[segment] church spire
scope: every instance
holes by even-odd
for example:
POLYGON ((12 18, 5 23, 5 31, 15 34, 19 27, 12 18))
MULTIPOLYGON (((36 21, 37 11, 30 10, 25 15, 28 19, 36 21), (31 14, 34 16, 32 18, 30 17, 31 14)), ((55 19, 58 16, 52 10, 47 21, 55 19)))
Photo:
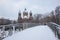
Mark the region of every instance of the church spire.
POLYGON ((30 11, 30 16, 32 16, 32 11, 30 11))
POLYGON ((21 11, 19 9, 19 14, 17 15, 21 16, 21 11))
POLYGON ((25 7, 23 14, 23 18, 26 19, 28 18, 28 12, 26 8, 25 7))
POLYGON ((32 13, 32 11, 30 11, 30 15, 29 20, 33 20, 32 13))
POLYGON ((18 23, 21 23, 22 22, 21 11, 19 9, 18 16, 18 23))

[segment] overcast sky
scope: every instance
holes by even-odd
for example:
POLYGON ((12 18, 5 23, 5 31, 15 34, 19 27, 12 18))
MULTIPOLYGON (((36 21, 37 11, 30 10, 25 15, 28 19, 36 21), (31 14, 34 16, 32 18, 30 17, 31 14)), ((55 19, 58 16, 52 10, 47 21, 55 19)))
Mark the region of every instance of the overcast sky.
POLYGON ((0 18, 3 17, 9 19, 11 19, 16 20, 18 16, 18 12, 20 9, 22 13, 24 11, 24 7, 25 9, 26 7, 28 12, 31 10, 33 14, 40 13, 45 14, 43 13, 50 12, 56 8, 56 7, 60 5, 60 0, 0 0, 0 18))

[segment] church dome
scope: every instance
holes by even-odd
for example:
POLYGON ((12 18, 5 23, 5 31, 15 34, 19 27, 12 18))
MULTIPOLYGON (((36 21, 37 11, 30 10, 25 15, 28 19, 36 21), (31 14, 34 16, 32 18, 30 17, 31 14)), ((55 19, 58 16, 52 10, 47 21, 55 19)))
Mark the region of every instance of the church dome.
POLYGON ((25 9, 23 13, 25 16, 25 14, 28 15, 28 12, 26 8, 25 9))

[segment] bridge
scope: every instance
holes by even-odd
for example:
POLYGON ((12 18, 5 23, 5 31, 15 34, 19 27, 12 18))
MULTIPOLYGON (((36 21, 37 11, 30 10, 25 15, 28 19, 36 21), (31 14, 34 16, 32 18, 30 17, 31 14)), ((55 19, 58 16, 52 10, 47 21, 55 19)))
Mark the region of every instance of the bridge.
MULTIPOLYGON (((5 35, 5 37, 11 36, 13 34, 19 31, 25 30, 26 29, 32 27, 39 25, 43 25, 40 23, 19 23, 15 24, 3 25, 0 26, 0 31, 4 31, 1 33, 0 34, 4 35, 5 35), (5 34, 3 34, 3 33, 4 33, 5 34)), ((1 37, 2 37, 2 36, 1 35, 1 37)))
POLYGON ((27 28, 33 27, 39 25, 41 25, 41 23, 18 23, 16 24, 15 24, 3 25, 0 26, 0 29, 3 30, 8 31, 6 30, 13 29, 11 30, 16 29, 14 30, 18 29, 21 30, 19 29, 23 30, 27 28))
MULTIPOLYGON (((45 24, 37 23, 19 23, 15 24, 3 25, 0 26, 0 30, 3 31, 2 34, 3 35, 5 35, 5 37, 3 36, 0 37, 4 38, 10 36, 17 32, 24 30, 28 28, 40 25, 44 25, 45 24)), ((45 25, 47 25, 51 28, 55 35, 56 36, 60 39, 60 25, 57 24, 52 22, 50 22, 45 25)))

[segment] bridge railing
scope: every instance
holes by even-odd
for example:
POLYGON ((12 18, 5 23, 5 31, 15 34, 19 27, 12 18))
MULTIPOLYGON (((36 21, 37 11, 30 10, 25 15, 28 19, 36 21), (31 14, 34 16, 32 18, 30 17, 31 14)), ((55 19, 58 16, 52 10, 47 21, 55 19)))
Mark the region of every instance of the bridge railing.
POLYGON ((3 25, 0 26, 0 30, 4 32, 1 33, 2 35, 4 33, 5 37, 10 36, 15 33, 19 31, 21 31, 28 28, 40 25, 44 25, 40 23, 18 23, 16 24, 3 25))
POLYGON ((52 22, 49 22, 47 25, 51 28, 55 35, 56 37, 57 35, 60 40, 60 25, 57 24, 52 22))

